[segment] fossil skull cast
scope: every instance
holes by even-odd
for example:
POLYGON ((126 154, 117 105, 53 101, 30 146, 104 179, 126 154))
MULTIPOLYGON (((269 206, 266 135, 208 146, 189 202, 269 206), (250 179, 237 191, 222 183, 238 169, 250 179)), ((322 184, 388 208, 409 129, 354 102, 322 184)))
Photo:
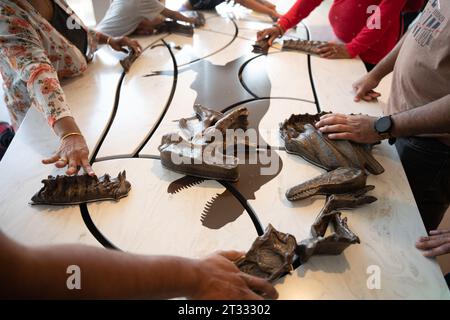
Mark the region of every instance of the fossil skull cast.
POLYGON ((36 205, 70 205, 107 200, 113 200, 117 201, 128 195, 132 185, 126 179, 126 172, 124 171, 118 174, 118 177, 113 179, 107 174, 99 178, 95 176, 90 176, 86 174, 74 176, 59 176, 55 177, 51 176, 41 182, 45 185, 31 198, 31 204, 36 205))
POLYGON ((233 181, 237 181, 239 177, 238 166, 238 158, 226 151, 230 143, 233 147, 239 144, 245 144, 247 141, 238 141, 234 135, 230 136, 233 140, 229 142, 228 131, 234 132, 236 129, 246 130, 248 125, 248 110, 245 108, 237 108, 225 114, 203 107, 199 105, 194 106, 195 116, 188 118, 183 118, 177 121, 181 132, 168 134, 163 137, 159 148, 162 164, 167 168, 177 172, 202 178, 233 181))
POLYGON ((235 263, 240 270, 248 274, 273 281, 290 272, 293 268, 292 266, 297 244, 295 237, 289 234, 282 233, 276 230, 270 223, 264 234, 256 239, 249 250, 244 257, 237 261, 235 263))
POLYGON ((280 132, 285 144, 286 151, 300 156, 311 163, 327 170, 328 171, 336 169, 340 167, 351 167, 355 168, 366 169, 373 174, 380 174, 384 172, 384 168, 378 163, 371 153, 372 145, 355 143, 347 140, 330 140, 327 136, 315 128, 315 124, 325 112, 314 115, 305 114, 293 115, 280 125, 280 132))
POLYGON ((338 168, 307 181, 291 188, 286 193, 286 198, 291 201, 301 200, 316 195, 321 195, 342 194, 358 190, 366 186, 366 175, 363 170, 356 168, 350 168, 338 168))

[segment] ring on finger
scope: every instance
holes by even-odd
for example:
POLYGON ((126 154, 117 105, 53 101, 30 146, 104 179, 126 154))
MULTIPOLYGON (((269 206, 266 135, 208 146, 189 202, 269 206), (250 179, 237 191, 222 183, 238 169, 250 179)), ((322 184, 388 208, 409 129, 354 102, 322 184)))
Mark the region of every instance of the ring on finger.
POLYGON ((58 161, 60 162, 67 163, 67 159, 65 158, 60 158, 58 161))

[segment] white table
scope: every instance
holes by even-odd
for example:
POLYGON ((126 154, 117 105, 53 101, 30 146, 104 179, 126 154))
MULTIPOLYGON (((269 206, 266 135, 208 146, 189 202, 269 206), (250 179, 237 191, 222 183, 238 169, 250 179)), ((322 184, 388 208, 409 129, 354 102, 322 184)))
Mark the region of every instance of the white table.
MULTIPOLYGON (((293 234, 299 241, 309 236, 310 227, 324 203, 323 198, 293 204, 283 197, 286 189, 322 173, 320 169, 282 150, 276 151, 276 160, 283 166, 272 176, 262 179, 252 167, 243 171, 241 181, 231 186, 238 196, 217 181, 204 181, 176 192, 168 192, 182 176, 164 169, 157 158, 161 136, 176 129, 175 119, 189 116, 196 101, 220 109, 250 98, 246 105, 253 117, 257 109, 265 108, 265 114, 257 123, 262 138, 272 146, 281 147, 277 125, 293 113, 317 113, 313 90, 314 86, 321 109, 344 113, 360 112, 379 116, 388 93, 389 79, 382 85, 383 98, 377 103, 354 103, 350 84, 366 71, 360 60, 331 61, 312 57, 308 68, 308 57, 302 53, 282 52, 273 47, 267 57, 250 54, 256 30, 271 24, 266 18, 246 14, 239 20, 208 14, 206 26, 196 31, 193 39, 169 34, 138 39, 146 49, 122 81, 115 119, 98 152, 94 168, 98 174, 109 173, 113 175, 125 169, 132 186, 131 194, 117 203, 105 202, 88 205, 89 215, 95 228, 114 246, 130 252, 150 254, 169 254, 198 257, 220 249, 247 250, 258 233, 247 209, 252 209, 263 228, 270 222, 279 230, 293 234), (239 71, 248 90, 244 90, 238 78, 239 71), (270 81, 270 88, 260 87, 264 80, 270 81), (167 48, 173 44, 182 46, 181 50, 167 48)), ((437 262, 425 258, 414 247, 415 240, 426 233, 395 148, 384 143, 374 149, 374 154, 387 171, 382 175, 369 177, 368 182, 376 186, 373 194, 379 199, 375 204, 343 213, 349 220, 349 227, 361 238, 361 244, 352 246, 339 256, 316 256, 277 283, 281 299, 401 299, 405 298, 446 299, 450 296, 437 262), (373 291, 367 287, 367 267, 378 266, 381 272, 381 288, 373 291)), ((56 148, 58 141, 46 125, 43 117, 31 109, 0 166, 0 222, 2 230, 13 239, 28 245, 78 243, 101 246, 82 219, 79 207, 33 207, 28 204, 29 198, 41 187, 40 180, 51 174, 62 174, 61 170, 39 163, 56 148)), ((98 53, 87 73, 64 84, 66 95, 91 150, 96 150, 115 105, 116 90, 123 72, 117 60, 122 57, 105 48, 98 53)), ((305 22, 312 38, 329 40, 331 36, 323 16, 324 6, 305 22)), ((301 25, 294 36, 306 36, 306 27, 301 25)))

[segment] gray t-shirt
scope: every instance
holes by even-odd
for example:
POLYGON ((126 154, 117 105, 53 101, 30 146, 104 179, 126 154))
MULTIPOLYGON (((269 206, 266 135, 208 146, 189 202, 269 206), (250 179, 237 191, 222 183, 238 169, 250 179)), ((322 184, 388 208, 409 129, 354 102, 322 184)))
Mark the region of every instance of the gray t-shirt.
POLYGON ((157 0, 114 0, 110 6, 105 16, 96 28, 99 31, 114 37, 119 36, 124 36, 129 35, 135 31, 143 19, 147 19, 152 20, 157 17, 164 10, 165 6, 157 0))
MULTIPOLYGON (((450 95, 450 0, 430 0, 421 17, 406 37, 399 53, 394 70, 391 93, 386 114, 393 114, 419 107, 450 95)), ((442 134, 438 135, 429 135, 437 138, 446 144, 450 146, 450 134, 442 134)))

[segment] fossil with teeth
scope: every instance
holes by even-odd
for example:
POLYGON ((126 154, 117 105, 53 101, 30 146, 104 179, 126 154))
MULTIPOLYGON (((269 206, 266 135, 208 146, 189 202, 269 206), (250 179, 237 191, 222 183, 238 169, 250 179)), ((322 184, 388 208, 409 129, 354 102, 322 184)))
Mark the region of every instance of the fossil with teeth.
POLYGON ((237 261, 235 263, 240 270, 248 274, 272 281, 276 280, 287 273, 289 273, 293 268, 292 266, 297 244, 295 237, 289 234, 282 233, 276 230, 270 223, 264 234, 256 239, 245 256, 237 261))
POLYGON ((269 42, 268 44, 269 38, 265 38, 260 40, 259 40, 254 43, 252 52, 254 53, 267 55, 268 51, 270 47, 269 42))
POLYGON ((284 141, 287 152, 298 155, 310 162, 329 171, 342 167, 351 167, 365 169, 374 174, 380 174, 384 172, 384 169, 371 154, 372 145, 355 143, 347 140, 331 140, 324 134, 315 128, 316 121, 319 121, 321 116, 328 113, 323 112, 315 115, 304 114, 292 115, 280 125, 280 133, 284 141))
MULTIPOLYGON (((177 172, 202 178, 233 181, 237 181, 239 176, 238 167, 238 159, 233 155, 226 154, 227 142, 226 131, 238 129, 246 130, 248 123, 247 119, 249 111, 245 108, 237 108, 225 114, 196 105, 194 107, 195 115, 189 118, 185 118, 178 120, 180 129, 184 137, 177 133, 168 134, 163 137, 159 148, 162 164, 169 169, 177 172)), ((236 143, 236 136, 232 142, 236 143)))
POLYGON ((107 200, 113 200, 117 201, 122 198, 128 195, 132 185, 126 179, 126 172, 118 173, 118 177, 113 179, 107 174, 99 178, 96 176, 91 176, 87 174, 74 176, 59 176, 55 177, 51 176, 41 182, 45 185, 31 198, 31 204, 36 205, 70 205, 107 200))
POLYGON ((304 199, 316 195, 322 195, 341 194, 355 191, 364 187, 366 183, 366 174, 361 169, 355 168, 350 168, 338 168, 332 171, 323 174, 306 182, 293 187, 286 191, 286 196, 288 200, 293 201, 304 199))
POLYGON ((283 43, 282 50, 285 51, 299 51, 307 53, 318 54, 319 47, 328 43, 324 41, 304 40, 284 40, 283 43))

